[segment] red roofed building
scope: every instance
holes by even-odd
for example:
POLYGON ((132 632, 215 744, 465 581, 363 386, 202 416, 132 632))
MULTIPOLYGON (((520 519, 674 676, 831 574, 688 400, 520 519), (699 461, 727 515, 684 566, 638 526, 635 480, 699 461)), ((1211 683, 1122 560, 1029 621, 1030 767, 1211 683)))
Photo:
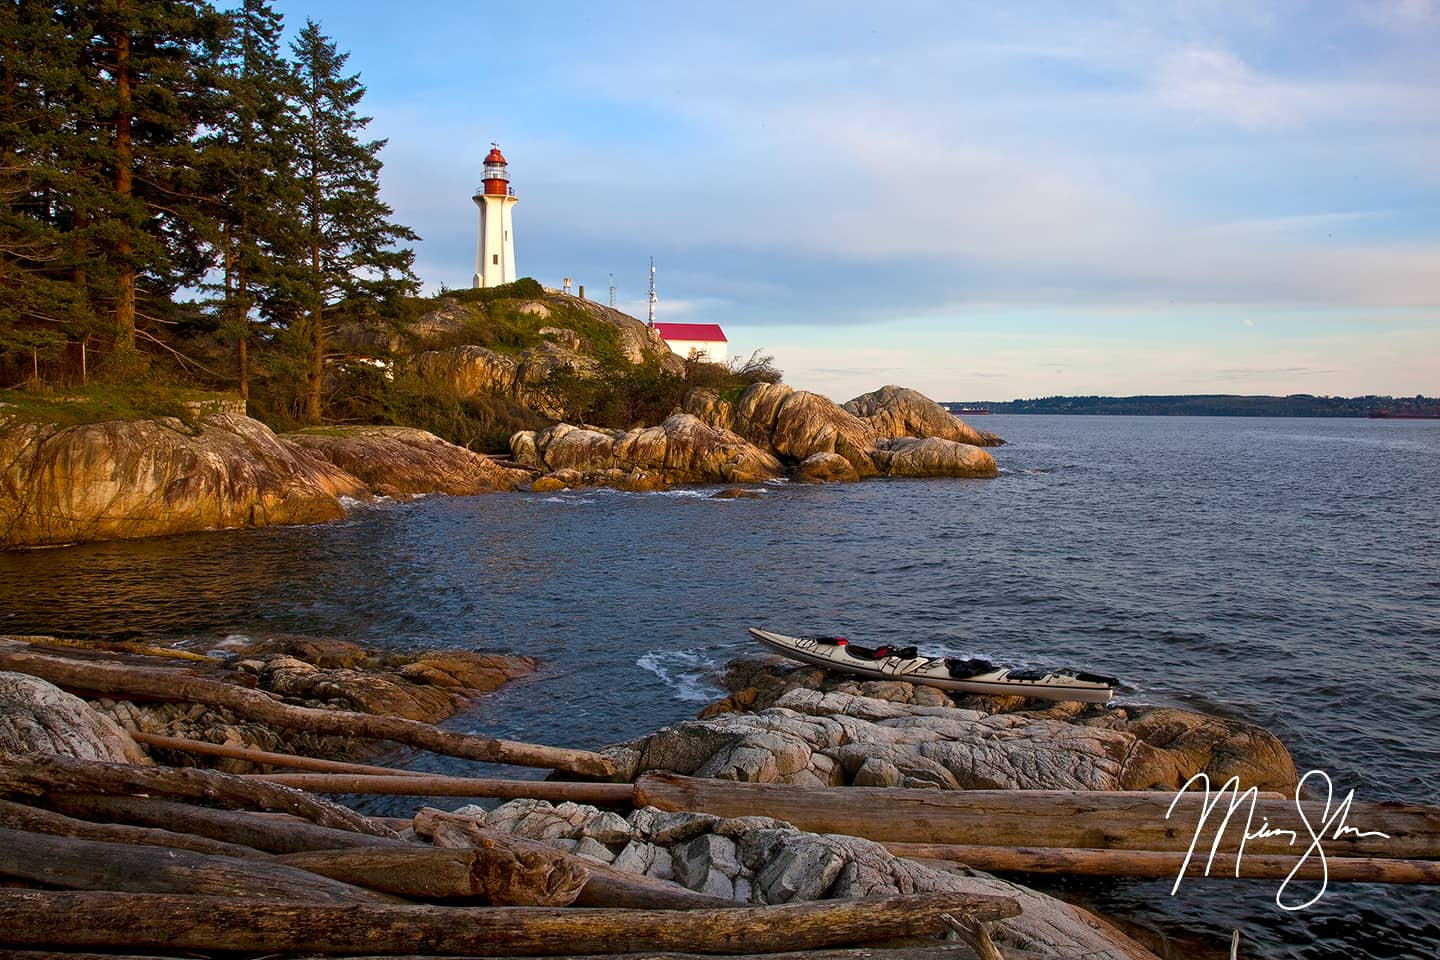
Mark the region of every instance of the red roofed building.
POLYGON ((728 340, 718 324, 702 324, 657 322, 652 325, 674 353, 685 358, 694 357, 722 364, 728 360, 727 350, 728 340))

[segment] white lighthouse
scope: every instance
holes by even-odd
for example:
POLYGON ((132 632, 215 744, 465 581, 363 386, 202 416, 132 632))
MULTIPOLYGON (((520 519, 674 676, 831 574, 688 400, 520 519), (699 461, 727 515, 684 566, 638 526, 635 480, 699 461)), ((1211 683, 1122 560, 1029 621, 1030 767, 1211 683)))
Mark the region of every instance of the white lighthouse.
POLYGON ((480 211, 476 262, 473 284, 475 288, 488 287, 516 281, 511 208, 518 202, 509 183, 507 162, 496 144, 492 143, 492 149, 485 158, 483 186, 474 193, 473 199, 480 211))

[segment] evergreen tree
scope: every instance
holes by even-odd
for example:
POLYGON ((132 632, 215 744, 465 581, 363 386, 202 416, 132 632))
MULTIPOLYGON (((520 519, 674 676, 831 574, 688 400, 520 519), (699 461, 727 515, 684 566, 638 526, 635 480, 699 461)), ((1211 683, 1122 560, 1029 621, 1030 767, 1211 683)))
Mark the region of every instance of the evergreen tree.
POLYGON ((242 0, 242 5, 228 13, 232 26, 223 61, 226 108, 202 143, 207 177, 219 206, 219 258, 223 276, 221 313, 225 330, 234 336, 241 399, 249 397, 251 315, 257 304, 266 315, 271 312, 281 263, 296 259, 298 234, 293 225, 304 198, 295 174, 295 126, 292 102, 298 93, 293 68, 280 51, 283 18, 264 0, 242 0))
POLYGON ((365 91, 357 75, 346 76, 343 71, 349 53, 341 53, 313 21, 309 21, 291 46, 298 74, 298 91, 295 104, 298 127, 297 174, 305 193, 303 204, 307 259, 298 272, 300 303, 306 311, 305 323, 309 350, 305 418, 314 424, 321 420, 327 311, 346 298, 371 298, 384 301, 414 290, 419 282, 412 272, 413 250, 395 245, 419 239, 409 228, 391 222, 392 209, 379 198, 380 151, 387 141, 362 141, 360 137, 371 119, 356 113, 365 91))
POLYGON ((93 193, 74 173, 86 153, 77 139, 77 107, 83 99, 79 47, 56 17, 53 5, 21 0, 0 7, 0 352, 49 357, 57 355, 68 339, 91 333, 85 285, 83 230, 77 229, 75 213, 93 193))
POLYGON ((91 133, 91 165, 81 162, 74 167, 103 188, 97 207, 82 213, 99 242, 94 261, 112 284, 109 311, 113 322, 114 361, 123 370, 136 359, 137 294, 167 299, 179 285, 197 283, 208 267, 206 237, 211 232, 211 206, 200 192, 196 132, 213 118, 217 107, 215 65, 227 22, 205 3, 180 0, 100 0, 91 3, 57 4, 71 37, 83 47, 93 101, 87 114, 79 115, 80 133, 91 133))

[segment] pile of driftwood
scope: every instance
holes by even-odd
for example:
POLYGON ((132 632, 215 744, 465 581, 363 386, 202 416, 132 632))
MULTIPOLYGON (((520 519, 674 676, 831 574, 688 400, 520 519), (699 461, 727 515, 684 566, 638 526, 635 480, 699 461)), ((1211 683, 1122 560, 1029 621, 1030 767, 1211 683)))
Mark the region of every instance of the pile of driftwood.
MULTIPOLYGON (((1193 841, 1192 876, 1204 871, 1211 846, 1217 851, 1209 876, 1298 877, 1405 883, 1440 883, 1440 808, 1354 803, 1348 821, 1364 829, 1325 838, 1325 855, 1302 862, 1282 831, 1327 822, 1328 805, 1258 797, 1252 819, 1272 832, 1247 840, 1239 822, 1216 841, 1224 811, 1206 822, 1202 797, 1141 793, 930 791, 876 788, 814 788, 708 780, 651 772, 633 783, 480 779, 434 776, 141 733, 137 741, 176 753, 225 757, 307 772, 236 776, 203 769, 147 766, 0 752, 0 886, 0 950, 143 952, 149 956, 233 953, 276 955, 538 956, 667 951, 736 955, 803 950, 955 931, 982 957, 998 957, 983 925, 1019 912, 1011 898, 937 894, 757 907, 722 901, 425 808, 404 822, 371 819, 319 795, 385 793, 422 797, 515 797, 739 816, 766 814, 811 832, 846 834, 883 842, 897 855, 952 861, 985 869, 1171 877, 1180 871, 1193 841)), ((176 671, 80 660, 0 648, 0 670, 27 673, 79 694, 204 703, 282 729, 388 740, 457 757, 538 766, 602 780, 614 772, 602 755, 460 734, 411 720, 297 706, 254 690, 176 671)))
MULTIPOLYGON (((84 760, 47 753, 0 753, 0 951, 40 951, 49 956, 99 951, 157 956, 195 954, 481 956, 609 954, 657 951, 744 955, 936 935, 951 929, 987 949, 983 923, 1017 914, 1017 903, 1007 898, 937 894, 757 907, 709 897, 674 884, 632 874, 426 807, 408 822, 380 821, 265 774, 239 776, 211 770, 84 760)), ((607 759, 597 754, 454 733, 412 720, 290 705, 263 692, 174 670, 46 655, 12 648, 0 649, 0 670, 33 675, 80 695, 204 703, 280 729, 384 740, 458 757, 543 767, 593 778, 614 773, 607 759)), ((457 792, 424 775, 139 733, 136 741, 172 751, 316 771, 311 776, 382 779, 397 793, 423 797, 457 792)), ((568 795, 629 808, 635 799, 631 784, 442 779, 467 785, 472 796, 568 795)), ((317 791, 345 792, 339 781, 326 781, 317 791)))
POLYGON ((207 770, 152 767, 5 752, 0 760, 0 823, 0 876, 19 886, 0 890, 0 945, 57 952, 106 950, 166 954, 220 953, 478 956, 600 954, 656 950, 732 954, 763 953, 934 934, 945 928, 942 913, 982 922, 1016 914, 1015 902, 1001 898, 926 895, 760 907, 738 906, 571 856, 541 843, 493 832, 438 810, 422 810, 413 825, 430 843, 402 840, 388 827, 337 804, 289 787, 207 770))

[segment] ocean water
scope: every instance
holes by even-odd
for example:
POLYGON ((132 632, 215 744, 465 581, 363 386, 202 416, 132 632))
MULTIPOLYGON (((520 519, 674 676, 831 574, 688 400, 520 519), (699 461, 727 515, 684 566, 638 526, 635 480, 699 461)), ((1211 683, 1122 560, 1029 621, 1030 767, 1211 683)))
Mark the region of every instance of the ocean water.
MULTIPOLYGON (((357 507, 346 521, 319 527, 236 531, 0 555, 0 632, 150 638, 213 648, 232 638, 287 634, 336 636, 379 647, 450 646, 528 653, 542 668, 449 721, 452 728, 584 748, 613 743, 692 716, 719 693, 718 676, 728 658, 748 651, 745 626, 911 641, 935 651, 1034 665, 1069 664, 1124 678, 1120 700, 1178 705, 1261 723, 1285 740, 1302 771, 1321 770, 1357 799, 1440 803, 1440 421, 1001 416, 982 420, 1011 443, 994 451, 1003 473, 997 480, 878 480, 843 486, 764 485, 757 499, 714 500, 711 488, 645 495, 598 491, 428 499, 357 507)), ((1277 881, 1189 880, 1171 897, 1169 881, 1083 880, 1044 883, 1151 926, 1197 933, 1220 946, 1239 928, 1245 958, 1440 958, 1440 899, 1432 888, 1334 884, 1312 908, 1284 913, 1274 903, 1277 881)), ((461 773, 462 761, 395 755, 394 762, 461 773)))

